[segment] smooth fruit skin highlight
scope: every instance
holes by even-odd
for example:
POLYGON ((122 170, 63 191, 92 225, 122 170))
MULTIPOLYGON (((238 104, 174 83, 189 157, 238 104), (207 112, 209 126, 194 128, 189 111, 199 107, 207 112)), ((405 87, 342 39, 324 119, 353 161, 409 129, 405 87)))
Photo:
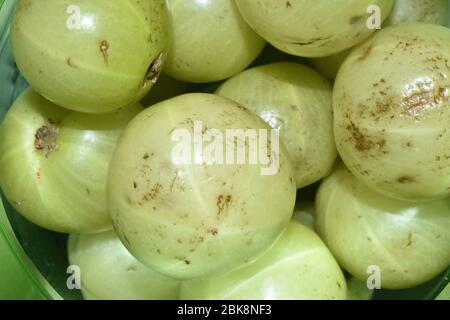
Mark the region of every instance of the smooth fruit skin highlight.
POLYGON ((273 128, 280 130, 280 135, 289 153, 292 160, 297 187, 301 188, 311 184, 321 179, 330 173, 337 157, 337 151, 335 145, 333 132, 332 87, 330 83, 316 71, 306 66, 291 62, 279 62, 246 70, 225 82, 215 93, 233 100, 241 104, 251 111, 258 115, 273 128))
POLYGON ((180 299, 191 300, 335 300, 346 299, 347 292, 346 281, 339 266, 334 258, 322 241, 313 231, 296 221, 292 221, 277 243, 263 256, 251 264, 222 276, 199 281, 189 281, 183 282, 181 288, 180 299))
POLYGON ((63 233, 90 233, 110 229, 112 225, 106 207, 106 187, 108 166, 121 131, 129 120, 142 110, 138 104, 107 115, 91 115, 74 112, 61 108, 46 100, 29 88, 15 102, 7 114, 0 127, 0 185, 7 198, 14 208, 32 222, 44 228, 63 233))
POLYGON ((450 29, 441 26, 419 23, 409 23, 390 27, 381 31, 355 49, 341 67, 335 83, 333 100, 336 144, 339 152, 346 165, 360 180, 373 189, 395 198, 413 201, 422 201, 448 197, 450 192, 450 29))
POLYGON ((256 59, 263 49, 266 42, 251 29, 240 15, 234 0, 167 0, 169 10, 173 23, 173 43, 170 49, 164 72, 177 79, 189 82, 200 83, 217 81, 226 79, 238 73, 246 68, 256 59))
MULTIPOLYGON (((228 129, 270 129, 261 119, 233 101, 212 94, 187 94, 157 104, 138 115, 128 126, 121 137, 111 162, 108 184, 108 197, 109 209, 115 228, 124 244, 136 258, 153 269, 174 278, 189 279, 217 275, 234 269, 255 259, 270 247, 286 227, 293 213, 296 195, 296 188, 289 156, 281 144, 279 154, 280 162, 279 171, 272 175, 261 175, 262 164, 210 164, 208 158, 199 153, 189 152, 183 154, 183 160, 201 159, 200 164, 175 161, 173 157, 180 144, 179 138, 174 139, 174 133, 181 129, 190 137, 193 133, 196 121, 201 121, 203 130, 214 129, 223 133, 228 129)), ((270 152, 273 156, 276 149, 272 148, 270 152)), ((275 139, 269 144, 275 146, 275 139)), ((203 142, 204 150, 208 144, 203 142)))
POLYGON ((338 1, 320 0, 294 0, 284 1, 262 0, 235 0, 242 15, 247 22, 257 33, 274 46, 281 50, 290 54, 305 57, 322 57, 331 55, 350 48, 365 39, 376 30, 368 27, 368 22, 372 21, 372 11, 374 7, 379 8, 380 23, 387 18, 394 2, 393 0, 342 0, 338 1))
POLYGON ((144 1, 132 0, 117 1, 101 0, 92 1, 88 0, 19 0, 12 25, 12 46, 17 66, 30 84, 38 93, 56 104, 75 111, 90 113, 108 113, 130 104, 137 102, 146 94, 157 80, 165 59, 169 40, 169 19, 164 0, 148 0, 144 1))
POLYGON ((135 259, 125 248, 113 230, 90 235, 70 235, 68 242, 68 255, 70 265, 79 267, 81 272, 81 289, 84 299, 89 300, 169 300, 178 299, 180 282, 162 275, 148 268, 135 259))
POLYGON ((342 164, 336 171, 322 183, 317 195, 315 217, 315 228, 342 267, 360 280, 366 282, 371 275, 375 275, 374 270, 379 267, 381 287, 385 289, 400 289, 411 288, 431 280, 445 270, 450 263, 450 198, 422 203, 415 203, 392 199, 373 191, 357 180, 342 164))

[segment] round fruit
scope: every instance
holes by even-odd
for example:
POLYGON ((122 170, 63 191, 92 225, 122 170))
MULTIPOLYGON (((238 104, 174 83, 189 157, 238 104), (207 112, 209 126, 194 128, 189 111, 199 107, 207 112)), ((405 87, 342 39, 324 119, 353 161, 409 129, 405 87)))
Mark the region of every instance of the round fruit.
POLYGON ((111 220, 106 209, 106 187, 108 167, 117 140, 125 124, 142 109, 139 105, 135 105, 107 115, 91 115, 72 112, 61 108, 44 99, 29 88, 16 101, 7 114, 0 128, 0 184, 6 196, 15 209, 37 225, 55 231, 67 233, 84 233, 95 232, 111 228, 111 220))
POLYGON ((415 203, 396 200, 379 194, 366 187, 342 165, 321 186, 317 196, 315 218, 316 229, 343 268, 362 281, 373 280, 375 284, 378 277, 382 288, 393 289, 410 288, 430 280, 450 265, 450 198, 422 203, 415 203))
POLYGON ((365 39, 377 28, 381 27, 381 23, 389 14, 393 4, 393 0, 347 0, 343 1, 311 0, 294 0, 284 1, 262 0, 257 1, 251 0, 238 0, 237 4, 241 13, 250 26, 260 35, 274 46, 283 51, 294 55, 308 57, 321 57, 335 54, 351 47, 365 39))
POLYGON ((168 0, 168 6, 173 22, 173 44, 169 53, 166 66, 164 72, 173 77, 187 82, 211 82, 226 79, 240 72, 253 62, 261 52, 265 43, 246 23, 239 13, 234 0, 168 0))
POLYGON ((20 70, 34 89, 49 100, 59 105, 72 110, 89 113, 107 113, 138 101, 145 95, 156 81, 161 70, 169 37, 169 19, 164 0, 148 0, 144 1, 134 0, 115 1, 103 0, 42 0, 38 2, 31 0, 19 0, 12 26, 12 45, 15 59, 20 70))
POLYGON ((390 16, 385 22, 385 25, 393 25, 406 22, 411 22, 415 21, 443 25, 444 27, 447 23, 447 15, 449 8, 449 4, 448 0, 396 0, 390 16))
POLYGON ((180 299, 193 300, 303 300, 334 299, 341 300, 346 298, 347 291, 345 278, 335 259, 317 235, 311 230, 297 222, 293 221, 283 235, 269 251, 255 262, 249 265, 225 275, 205 280, 183 282, 181 286, 180 299))
POLYGON ((145 264, 160 272, 175 278, 187 279, 217 275, 231 270, 251 261, 268 249, 286 227, 292 215, 296 196, 295 182, 292 175, 292 166, 286 151, 272 130, 257 116, 230 100, 210 94, 188 94, 164 101, 144 111, 131 122, 121 137, 111 163, 108 185, 109 210, 120 238, 135 257, 145 264), (246 161, 256 155, 261 160, 269 156, 271 167, 263 161, 246 161))
POLYGON ((298 189, 309 185, 321 179, 330 172, 337 156, 333 132, 332 97, 332 86, 325 78, 311 68, 296 63, 280 62, 250 69, 243 72, 227 81, 215 92, 220 95, 232 99, 258 115, 269 124, 272 128, 280 130, 280 135, 293 161, 295 178, 298 189))
POLYGON ((336 79, 334 94, 335 133, 338 150, 347 167, 369 187, 396 198, 416 201, 440 198, 450 195, 450 132, 449 128, 450 110, 450 29, 435 25, 418 23, 396 25, 385 29, 354 50, 343 64, 336 79))
POLYGON ((180 282, 162 275, 148 268, 135 259, 126 249, 113 231, 89 235, 70 235, 68 245, 68 254, 70 265, 79 267, 81 274, 81 290, 84 298, 88 300, 157 300, 178 299, 179 293, 180 282))

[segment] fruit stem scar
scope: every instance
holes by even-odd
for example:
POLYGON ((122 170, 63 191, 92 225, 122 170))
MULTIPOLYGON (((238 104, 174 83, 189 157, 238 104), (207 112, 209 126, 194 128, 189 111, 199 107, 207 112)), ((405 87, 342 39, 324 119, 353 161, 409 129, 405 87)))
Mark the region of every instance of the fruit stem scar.
POLYGON ((158 79, 162 69, 162 65, 164 53, 163 55, 162 51, 152 63, 149 68, 147 72, 146 79, 152 82, 152 83, 156 83, 158 79))
POLYGON ((43 150, 45 157, 48 157, 50 153, 58 149, 56 142, 57 137, 59 132, 59 128, 55 126, 55 122, 53 120, 49 119, 47 124, 37 129, 35 134, 35 138, 34 145, 37 150, 43 150))
POLYGON ((103 58, 105 62, 105 64, 108 64, 108 56, 109 44, 106 40, 102 40, 100 44, 100 50, 103 56, 103 58))

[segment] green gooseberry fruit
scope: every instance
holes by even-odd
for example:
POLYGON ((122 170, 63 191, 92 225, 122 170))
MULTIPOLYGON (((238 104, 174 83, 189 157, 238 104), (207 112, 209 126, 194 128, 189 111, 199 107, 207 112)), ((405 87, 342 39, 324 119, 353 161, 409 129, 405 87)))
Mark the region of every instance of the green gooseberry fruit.
MULTIPOLYGON (((220 162, 220 157, 215 160, 208 157, 225 149, 224 156, 232 155, 232 160, 237 160, 235 151, 246 145, 246 160, 250 157, 254 140, 243 138, 234 139, 231 129, 269 132, 270 128, 258 117, 233 101, 215 95, 198 93, 183 95, 157 104, 138 115, 127 127, 121 137, 111 162, 108 183, 108 197, 109 209, 115 228, 124 244, 138 260, 157 271, 177 279, 189 279, 217 275, 234 269, 253 260, 266 251, 275 241, 290 221, 295 204, 296 190, 290 159, 284 147, 271 133, 267 134, 268 147, 264 151, 273 161, 279 157, 279 168, 268 174, 262 174, 264 165, 260 162, 220 162), (209 148, 213 145, 217 147, 214 152, 209 148), (179 151, 187 146, 189 150, 179 151)), ((258 134, 260 142, 266 139, 258 134)))
POLYGON ((382 30, 352 52, 340 69, 335 84, 333 97, 335 137, 338 150, 347 167, 362 181, 371 188, 394 198, 415 201, 431 200, 450 196, 450 62, 450 29, 440 26, 421 23, 409 23, 390 27, 382 30))
POLYGON ((70 265, 79 267, 81 278, 81 291, 85 300, 178 300, 180 282, 160 274, 148 268, 135 259, 125 248, 113 230, 101 233, 79 235, 71 234, 68 243, 68 254, 70 265))
POLYGON ((259 116, 274 129, 280 130, 280 136, 288 151, 293 162, 295 179, 298 188, 302 188, 319 180, 330 173, 337 157, 337 152, 333 135, 332 86, 324 77, 314 70, 306 66, 291 62, 280 62, 257 67, 245 71, 226 81, 215 93, 233 100, 241 104, 259 116))
POLYGON ((388 16, 395 0, 343 0, 339 1, 313 0, 294 0, 284 1, 262 0, 235 0, 242 15, 247 22, 257 33, 274 46, 281 50, 290 54, 305 57, 322 57, 334 54, 350 48, 365 39, 376 30, 388 16))
POLYGON ((346 299, 347 290, 344 276, 337 262, 319 237, 313 231, 296 221, 292 221, 287 229, 276 243, 267 253, 251 264, 222 276, 201 280, 186 281, 181 284, 180 299, 185 300, 300 300, 323 300, 327 299, 340 300, 346 299))
POLYGON ((63 0, 59 1, 49 0, 19 0, 12 25, 12 46, 17 66, 30 84, 38 93, 56 104, 75 111, 90 113, 108 113, 130 104, 137 102, 146 94, 157 80, 165 59, 169 38, 169 18, 164 0, 148 0, 144 1, 134 0, 113 1, 107 0, 63 0))
POLYGON ((315 223, 316 229, 342 267, 352 275, 365 282, 370 279, 376 285, 378 281, 383 289, 401 289, 410 288, 429 281, 446 269, 450 263, 450 198, 419 203, 409 202, 390 198, 369 189, 341 165, 333 174, 324 181, 319 190, 316 201, 315 223))
POLYGON ((264 48, 265 41, 256 34, 246 23, 239 13, 234 0, 167 0, 169 10, 173 23, 173 44, 169 52, 164 72, 173 77, 184 81, 198 83, 211 82, 223 80, 236 74, 248 67, 258 56, 264 48))
POLYGON ((15 209, 31 221, 40 226, 51 230, 66 233, 89 233, 110 229, 112 225, 106 207, 106 189, 108 166, 120 134, 127 122, 143 109, 137 104, 106 115, 90 115, 66 110, 46 100, 29 88, 17 99, 7 114, 0 127, 0 185, 7 198, 15 209))

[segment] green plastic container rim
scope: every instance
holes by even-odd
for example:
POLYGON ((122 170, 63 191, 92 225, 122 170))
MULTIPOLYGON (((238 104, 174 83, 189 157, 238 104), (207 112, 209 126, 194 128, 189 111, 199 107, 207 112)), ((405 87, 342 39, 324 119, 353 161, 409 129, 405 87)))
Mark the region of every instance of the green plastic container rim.
MULTIPOLYGON (((47 281, 24 251, 19 241, 16 237, 5 211, 1 198, 0 199, 0 299, 63 299, 47 281)), ((16 2, 15 0, 0 0, 0 34, 4 35, 0 37, 0 48, 4 47, 8 32, 3 32, 7 27, 16 2)))

